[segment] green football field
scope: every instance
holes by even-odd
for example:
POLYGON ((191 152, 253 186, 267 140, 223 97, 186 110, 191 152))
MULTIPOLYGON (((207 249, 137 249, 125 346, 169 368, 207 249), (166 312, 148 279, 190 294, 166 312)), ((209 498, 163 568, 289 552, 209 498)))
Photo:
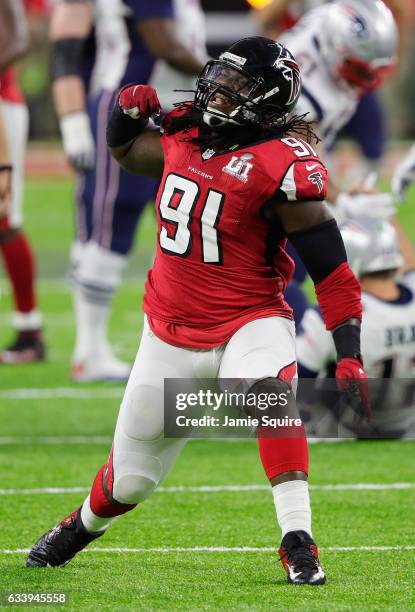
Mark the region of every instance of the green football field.
MULTIPOLYGON (((280 539, 272 500, 253 441, 190 441, 163 487, 138 509, 120 519, 106 535, 64 569, 25 569, 25 552, 39 535, 80 505, 97 470, 105 461, 123 388, 103 385, 74 386, 68 376, 74 329, 70 295, 64 276, 72 232, 71 184, 66 180, 31 180, 27 185, 26 226, 38 253, 41 307, 44 313, 49 352, 47 364, 15 367, 3 365, 0 370, 0 565, 1 602, 4 606, 7 592, 67 593, 67 609, 86 610, 284 610, 415 610, 415 442, 390 442, 318 444, 311 445, 311 474, 314 533, 329 580, 324 587, 294 587, 287 584, 276 551, 280 539)), ((141 328, 140 306, 144 274, 152 256, 154 229, 152 212, 147 210, 124 284, 115 300, 110 335, 120 357, 133 360, 141 328)), ((6 344, 11 332, 8 322, 10 299, 6 283, 0 280, 0 341, 6 344)), ((415 241, 415 200, 400 209, 401 219, 415 241)))

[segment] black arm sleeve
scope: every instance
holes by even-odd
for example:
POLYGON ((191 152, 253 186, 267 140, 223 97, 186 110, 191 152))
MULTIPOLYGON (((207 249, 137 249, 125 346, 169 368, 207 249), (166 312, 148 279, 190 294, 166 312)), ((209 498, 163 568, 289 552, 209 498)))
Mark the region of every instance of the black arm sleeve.
POLYGON ((339 326, 332 331, 333 340, 335 344, 338 360, 349 357, 355 358, 362 361, 360 345, 361 325, 359 320, 355 319, 350 319, 350 320, 339 326))
POLYGON ((340 265, 347 261, 347 257, 344 245, 339 229, 335 220, 330 218, 330 220, 306 230, 290 233, 287 236, 297 251, 313 281, 315 285, 324 279, 340 265))
POLYGON ((134 119, 124 113, 120 107, 117 100, 114 106, 108 122, 106 134, 107 144, 110 147, 116 147, 124 145, 128 143, 143 132, 149 123, 149 119, 134 119))
POLYGON ((85 39, 81 38, 66 38, 64 39, 58 40, 53 43, 52 78, 55 80, 62 77, 78 75, 80 63, 82 59, 83 51, 85 43, 85 39))

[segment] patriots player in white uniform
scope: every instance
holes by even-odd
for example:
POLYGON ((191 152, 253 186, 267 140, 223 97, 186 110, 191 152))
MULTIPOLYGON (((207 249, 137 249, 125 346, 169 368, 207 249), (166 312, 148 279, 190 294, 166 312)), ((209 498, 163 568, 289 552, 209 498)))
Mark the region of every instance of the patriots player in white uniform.
MULTIPOLYGON (((299 115, 306 114, 307 120, 318 123, 318 132, 327 150, 337 135, 355 113, 361 96, 379 86, 385 76, 394 65, 398 39, 397 27, 391 12, 381 0, 337 0, 318 7, 306 13, 294 27, 282 36, 281 40, 295 56, 300 65, 302 77, 302 88, 296 111, 299 115)), ((390 216, 394 212, 392 196, 388 193, 373 193, 373 185, 366 185, 349 192, 341 191, 329 175, 327 199, 333 206, 333 212, 337 219, 353 218, 359 214, 390 216)), ((290 243, 287 250, 296 263, 295 275, 286 292, 286 299, 294 311, 296 324, 300 323, 308 303, 300 285, 306 276, 305 267, 290 243)))
MULTIPOLYGON (((415 418, 415 251, 401 227, 388 221, 364 217, 343 223, 341 232, 351 266, 359 277, 362 288, 363 317, 362 326, 362 354, 369 378, 378 379, 371 382, 372 421, 356 426, 352 409, 344 412, 340 418, 340 428, 336 417, 325 409, 313 407, 308 411, 310 416, 309 431, 324 437, 337 433, 342 436, 375 437, 391 437, 398 438, 410 435, 415 418), (397 276, 398 269, 404 270, 397 276), (392 379, 390 385, 386 379, 392 379)), ((326 375, 330 376, 330 365, 335 359, 335 347, 317 309, 311 308, 306 311, 301 324, 302 330, 297 339, 297 353, 299 378, 311 378, 326 375)))
MULTIPOLYGON (((307 119, 318 123, 320 135, 326 148, 330 146, 338 134, 355 112, 360 98, 363 94, 378 87, 395 64, 398 39, 397 27, 391 12, 381 0, 338 0, 316 8, 305 15, 294 28, 284 34, 280 39, 295 56, 300 65, 303 85, 297 109, 298 114, 307 113, 307 119)), ((331 181, 327 199, 338 208, 339 213, 352 216, 384 209, 386 214, 391 213, 392 202, 389 194, 354 194, 342 193, 331 181)))

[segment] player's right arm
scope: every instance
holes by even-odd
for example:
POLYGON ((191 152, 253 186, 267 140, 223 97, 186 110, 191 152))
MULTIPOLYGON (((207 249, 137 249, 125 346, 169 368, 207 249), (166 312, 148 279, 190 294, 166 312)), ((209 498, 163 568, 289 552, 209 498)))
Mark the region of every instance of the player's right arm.
POLYGON ((415 180, 415 144, 414 144, 403 159, 399 163, 395 169, 392 180, 392 190, 396 198, 402 202, 405 198, 406 189, 407 190, 415 180))
POLYGON ((177 28, 173 18, 168 15, 169 4, 168 0, 158 1, 161 6, 156 10, 160 11, 158 17, 155 12, 154 3, 151 9, 144 2, 140 2, 136 12, 137 22, 137 28, 149 52, 154 58, 163 60, 173 68, 186 74, 193 75, 198 75, 203 68, 208 58, 199 58, 187 47, 180 40, 177 33, 177 28), (163 17, 163 6, 166 14, 163 17))
POLYGON ((83 81, 79 74, 79 67, 82 57, 84 44, 91 30, 93 21, 93 9, 89 0, 62 0, 56 4, 52 13, 50 27, 50 37, 53 47, 53 94, 55 107, 59 120, 64 149, 69 162, 76 170, 87 170, 94 166, 95 147, 88 116, 86 112, 86 94, 83 81))
POLYGON ((415 277, 415 250, 413 242, 410 239, 403 227, 399 222, 396 217, 391 220, 391 224, 392 223, 398 236, 400 250, 403 258, 404 263, 401 272, 406 273, 411 272, 412 276, 415 277))
POLYGON ((107 127, 107 143, 112 155, 124 169, 132 173, 159 179, 162 175, 164 163, 164 154, 160 139, 160 131, 152 126, 150 121, 151 117, 160 114, 161 108, 155 89, 148 85, 129 85, 121 90, 113 109, 107 127))
POLYGON ((290 0, 272 0, 272 1, 259 8, 255 8, 251 10, 250 15, 260 26, 264 36, 267 36, 271 38, 275 38, 279 35, 278 26, 278 20, 288 8, 290 0))

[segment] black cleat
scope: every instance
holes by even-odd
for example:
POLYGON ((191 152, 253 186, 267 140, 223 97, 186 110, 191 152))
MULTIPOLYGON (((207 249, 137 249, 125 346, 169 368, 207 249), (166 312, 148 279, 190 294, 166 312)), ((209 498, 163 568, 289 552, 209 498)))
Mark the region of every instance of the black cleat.
POLYGON ((287 574, 287 582, 294 584, 299 584, 320 585, 325 583, 326 577, 320 563, 318 556, 318 550, 313 540, 307 532, 303 531, 293 531, 287 533, 283 539, 279 550, 280 560, 287 574))
POLYGON ((21 364, 38 362, 42 362, 46 360, 46 349, 41 330, 37 330, 33 331, 20 331, 12 343, 0 353, 0 363, 7 364, 21 364))
POLYGON ((42 536, 30 550, 26 563, 26 567, 52 567, 65 566, 74 556, 91 542, 105 533, 99 532, 92 534, 86 531, 82 523, 79 508, 55 527, 42 536))

